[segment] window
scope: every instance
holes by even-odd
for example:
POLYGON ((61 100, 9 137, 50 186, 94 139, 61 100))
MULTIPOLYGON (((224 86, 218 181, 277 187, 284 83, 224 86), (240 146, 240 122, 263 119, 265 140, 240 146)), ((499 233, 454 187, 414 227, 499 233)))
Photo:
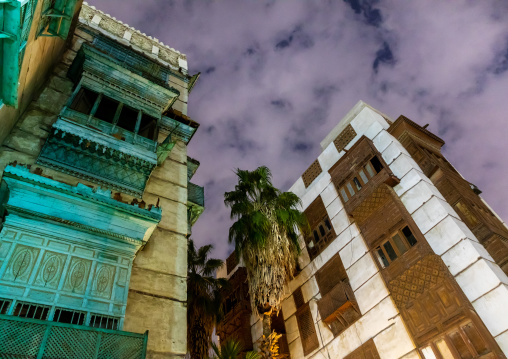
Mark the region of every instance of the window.
POLYGON ((319 252, 313 255, 310 252, 311 258, 318 255, 335 236, 332 230, 332 226, 328 216, 324 216, 326 217, 316 226, 314 228, 312 232, 313 235, 311 240, 308 240, 307 246, 311 249, 317 248, 315 249, 319 252))
POLYGON ((119 319, 115 317, 100 315, 91 315, 89 326, 97 328, 110 329, 116 330, 118 329, 119 319))
POLYGON ((472 322, 470 322, 454 328, 446 333, 446 334, 435 339, 420 349, 424 359, 435 359, 439 358, 448 359, 470 359, 483 357, 483 355, 490 353, 491 350, 472 322))
POLYGON ((93 115, 94 117, 109 123, 113 123, 117 109, 119 105, 119 102, 110 98, 103 96, 100 100, 97 109, 93 115))
POLYGON ((0 299, 0 314, 7 314, 8 311, 11 303, 13 301, 6 299, 0 299))
POLYGON ((70 108, 86 115, 89 115, 91 112, 95 102, 97 99, 98 95, 96 92, 89 90, 85 88, 81 88, 76 95, 71 103, 70 108))
POLYGON ((86 313, 84 312, 72 310, 65 309, 61 308, 57 308, 55 311, 53 318, 53 321, 62 323, 66 323, 78 325, 83 325, 86 317, 86 313))
POLYGON ((394 261, 399 257, 403 255, 410 247, 414 246, 417 242, 415 237, 412 232, 408 226, 404 226, 404 227, 393 234, 379 246, 375 250, 377 257, 379 262, 383 268, 387 267, 394 261))
POLYGON ((41 17, 38 36, 57 36, 66 39, 69 31, 77 0, 44 0, 42 7, 41 17))
POLYGON ((50 306, 36 304, 32 303, 22 302, 18 302, 14 310, 13 315, 16 316, 25 318, 46 320, 50 309, 50 306))
POLYGON ((347 181, 339 188, 339 192, 344 202, 345 203, 363 188, 369 181, 372 178, 383 169, 383 168, 378 158, 375 156, 370 160, 357 172, 353 174, 353 178, 347 181))

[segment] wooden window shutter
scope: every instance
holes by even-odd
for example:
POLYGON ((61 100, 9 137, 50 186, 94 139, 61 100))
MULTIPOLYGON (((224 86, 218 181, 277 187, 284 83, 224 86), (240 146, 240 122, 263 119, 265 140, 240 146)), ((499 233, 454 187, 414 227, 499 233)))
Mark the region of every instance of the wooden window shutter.
POLYGON ((312 317, 309 304, 307 303, 297 311, 296 316, 299 329, 304 352, 304 355, 307 355, 319 347, 319 343, 314 323, 312 317))
POLYGON ((346 280, 348 277, 339 254, 337 253, 316 273, 316 278, 319 289, 322 296, 326 294, 336 285, 340 282, 346 280))
POLYGON ((333 141, 339 153, 355 138, 357 134, 351 124, 349 124, 338 136, 334 141, 333 141))
POLYGON ((294 302, 295 300, 295 305, 297 309, 301 307, 305 304, 302 292, 301 287, 299 287, 293 292, 294 302))
POLYGON ((322 169, 320 165, 318 160, 315 160, 307 170, 303 173, 302 177, 304 184, 306 188, 315 180, 322 171, 322 169))
POLYGON ((376 347, 374 343, 373 339, 370 339, 348 355, 343 359, 380 359, 380 357, 376 347))

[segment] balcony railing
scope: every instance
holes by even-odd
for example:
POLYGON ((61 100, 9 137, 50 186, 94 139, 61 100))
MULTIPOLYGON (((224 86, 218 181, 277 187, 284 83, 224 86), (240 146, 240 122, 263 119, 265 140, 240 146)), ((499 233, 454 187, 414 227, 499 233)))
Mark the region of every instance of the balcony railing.
POLYGON ((195 184, 188 182, 188 202, 190 202, 199 206, 204 207, 204 188, 195 184))
POLYGON ((36 359, 49 358, 77 358, 144 359, 146 355, 148 332, 142 334, 80 326, 4 315, 0 315, 0 358, 36 359))

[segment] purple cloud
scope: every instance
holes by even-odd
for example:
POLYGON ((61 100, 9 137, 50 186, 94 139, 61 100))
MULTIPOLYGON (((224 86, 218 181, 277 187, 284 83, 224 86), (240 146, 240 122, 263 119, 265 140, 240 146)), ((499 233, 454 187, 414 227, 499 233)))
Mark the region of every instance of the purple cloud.
POLYGON ((508 219, 508 189, 506 182, 508 163, 504 157, 508 150, 505 103, 508 92, 508 3, 492 0, 473 3, 465 0, 450 2, 434 0, 422 2, 367 1, 363 0, 300 2, 276 1, 179 1, 91 0, 93 5, 188 55, 190 73, 203 72, 189 99, 189 115, 202 124, 189 147, 189 155, 202 162, 192 181, 205 186, 206 210, 194 227, 193 237, 197 245, 213 243, 216 248, 214 255, 225 258, 228 252, 227 237, 230 224, 229 213, 223 203, 223 193, 232 189, 236 181, 234 168, 253 169, 261 164, 272 168, 275 184, 286 191, 320 153, 319 143, 356 102, 361 99, 395 119, 402 114, 423 125, 429 123, 429 129, 446 140, 444 154, 463 176, 481 189, 486 200, 504 220, 508 219))

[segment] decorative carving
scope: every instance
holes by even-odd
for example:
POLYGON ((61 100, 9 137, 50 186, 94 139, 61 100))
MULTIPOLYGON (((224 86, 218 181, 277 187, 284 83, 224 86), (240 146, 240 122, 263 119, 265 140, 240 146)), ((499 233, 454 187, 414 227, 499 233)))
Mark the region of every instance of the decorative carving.
POLYGON ((308 187, 319 175, 322 171, 322 169, 320 165, 318 160, 315 160, 310 166, 303 174, 302 177, 305 187, 308 187))
POLYGON ((21 245, 17 245, 9 260, 8 268, 4 274, 3 279, 12 281, 21 282, 27 282, 30 276, 39 252, 39 249, 27 246, 21 245))
POLYGON ((93 289, 92 293, 93 295, 105 298, 110 299, 111 295, 114 277, 115 272, 115 268, 112 266, 104 264, 98 264, 95 276, 93 289))
POLYGON ((86 269, 86 268, 82 261, 80 261, 76 263, 76 265, 72 268, 70 276, 70 283, 73 289, 80 287, 85 277, 86 269))
POLYGON ((63 254, 46 251, 41 262, 34 284, 48 288, 56 289, 60 281, 61 275, 65 261, 66 255, 63 254))
POLYGON ((388 188, 385 186, 381 185, 367 198, 357 207, 353 210, 352 215, 355 220, 360 227, 366 221, 370 215, 383 205, 385 204, 389 197, 388 188))
POLYGON ((91 265, 91 261, 76 257, 72 257, 70 262, 69 267, 63 289, 67 291, 78 294, 84 294, 86 290, 91 265))
POLYGON ((353 127, 352 127, 350 123, 338 136, 334 141, 333 141, 338 151, 339 152, 340 152, 355 138, 357 134, 353 127))

